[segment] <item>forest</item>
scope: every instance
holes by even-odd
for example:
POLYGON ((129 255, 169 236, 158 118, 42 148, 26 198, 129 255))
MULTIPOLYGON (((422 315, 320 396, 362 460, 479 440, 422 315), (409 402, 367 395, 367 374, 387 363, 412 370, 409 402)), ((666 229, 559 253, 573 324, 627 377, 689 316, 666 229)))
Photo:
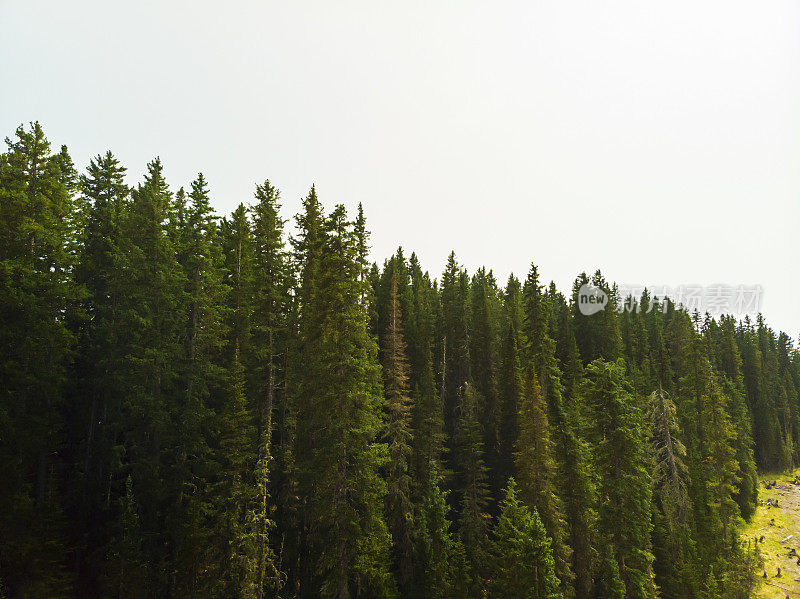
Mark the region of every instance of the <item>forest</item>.
POLYGON ((52 148, 38 122, 15 130, 0 160, 0 598, 161 598, 382 598, 713 599, 749 597, 760 576, 758 543, 740 534, 758 504, 758 472, 778 472, 800 464, 800 354, 789 335, 772 330, 762 318, 709 317, 645 292, 627 303, 630 309, 581 314, 575 294, 589 282, 617 301, 619 291, 600 271, 579 274, 567 294, 541 280, 535 263, 523 277, 499 281, 487 267, 469 274, 452 253, 442 274, 429 274, 416 254, 401 249, 380 263, 370 263, 370 238, 364 214, 322 204, 313 185, 294 218, 282 214, 280 191, 267 179, 229 215, 216 215, 205 175, 177 189, 168 185, 157 157, 133 188, 126 183, 126 169, 109 150, 77 169, 65 146, 52 148))

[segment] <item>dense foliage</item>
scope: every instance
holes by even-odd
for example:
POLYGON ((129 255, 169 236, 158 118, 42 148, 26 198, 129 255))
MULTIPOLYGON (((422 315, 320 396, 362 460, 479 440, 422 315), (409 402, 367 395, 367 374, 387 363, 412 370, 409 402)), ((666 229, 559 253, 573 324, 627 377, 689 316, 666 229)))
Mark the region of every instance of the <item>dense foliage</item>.
POLYGON ((97 156, 79 176, 65 148, 53 152, 38 123, 17 130, 0 163, 0 597, 338 597, 716 598, 749 596, 754 558, 738 534, 757 502, 757 468, 772 472, 800 464, 800 354, 788 336, 756 321, 688 314, 663 297, 630 298, 630 310, 583 315, 577 308, 577 289, 588 280, 614 298, 616 290, 600 273, 579 275, 570 297, 542 284, 534 265, 523 282, 512 276, 503 288, 485 268, 470 276, 452 254, 441 277, 434 279, 401 250, 381 265, 368 263, 369 238, 362 210, 352 221, 340 205, 326 212, 312 187, 289 237, 276 188, 268 181, 256 186, 254 200, 222 218, 215 215, 204 175, 173 193, 156 158, 133 189, 125 182, 125 169, 110 152, 97 156))

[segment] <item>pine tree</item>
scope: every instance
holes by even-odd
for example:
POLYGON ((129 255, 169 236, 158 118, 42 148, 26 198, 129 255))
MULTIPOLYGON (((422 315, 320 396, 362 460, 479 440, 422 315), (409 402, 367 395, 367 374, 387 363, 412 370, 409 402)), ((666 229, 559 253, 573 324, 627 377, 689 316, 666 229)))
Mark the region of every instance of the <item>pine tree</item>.
POLYGON ((744 385, 741 371, 742 361, 736 341, 736 325, 733 317, 723 316, 720 320, 718 330, 719 339, 713 352, 717 357, 718 369, 722 378, 720 382, 724 394, 730 398, 729 410, 732 423, 735 429, 735 434, 732 441, 736 452, 736 460, 739 464, 740 478, 735 498, 742 516, 748 520, 755 511, 758 489, 758 476, 753 451, 753 443, 751 417, 746 405, 744 385))
MULTIPOLYGON (((144 540, 142 548, 146 561, 157 567, 148 568, 149 578, 143 585, 151 593, 165 592, 170 584, 166 571, 174 549, 175 526, 180 526, 184 520, 173 517, 178 490, 167 458, 179 455, 178 433, 172 425, 177 398, 185 398, 185 388, 180 383, 180 366, 184 353, 185 309, 187 279, 176 257, 175 245, 167 227, 174 208, 160 160, 149 162, 146 180, 133 191, 130 205, 121 224, 119 246, 114 258, 117 272, 110 292, 119 299, 114 335, 121 349, 117 374, 122 392, 120 413, 121 433, 115 444, 123 448, 121 476, 131 475, 136 484, 140 523, 144 540)), ((110 495, 118 498, 123 492, 124 479, 117 478, 110 495)))
POLYGON ((535 508, 531 511, 517 497, 515 480, 510 478, 505 497, 501 504, 501 512, 494 532, 493 553, 492 557, 493 573, 490 590, 490 596, 499 598, 512 597, 531 599, 556 599, 562 597, 559 586, 559 582, 554 572, 554 562, 548 536, 535 508))
POLYGON ((607 544, 604 548, 605 552, 601 560, 597 574, 594 581, 594 587, 591 595, 592 599, 625 599, 626 595, 626 589, 621 578, 619 568, 619 564, 614 555, 613 547, 607 544))
POLYGON ((675 406, 671 399, 661 388, 650 394, 648 404, 650 447, 652 453, 653 481, 653 552, 655 556, 654 570, 657 582, 663 597, 678 597, 690 595, 696 584, 693 577, 694 563, 697 559, 690 527, 691 505, 688 486, 688 470, 684 462, 686 450, 680 439, 675 406))
POLYGON ((459 418, 455 443, 458 449, 458 488, 460 492, 460 511, 458 521, 458 535, 464 550, 470 581, 470 592, 472 596, 482 593, 485 586, 488 549, 489 516, 486 512, 488 503, 487 471, 483 458, 483 448, 482 437, 478 421, 478 394, 468 382, 462 388, 458 410, 459 418))
POLYGON ((598 524, 608 556, 615 560, 628 597, 647 598, 655 596, 652 567, 653 556, 650 551, 651 480, 645 448, 644 429, 644 417, 629 390, 624 377, 624 365, 622 361, 611 363, 598 360, 589 364, 584 392, 592 417, 592 440, 595 446, 594 466, 598 476, 598 489, 600 503, 598 524))
POLYGON ((469 278, 456 261, 455 254, 451 252, 441 283, 441 319, 439 325, 439 351, 437 356, 440 381, 440 391, 442 398, 448 469, 454 472, 458 470, 458 449, 454 440, 459 421, 458 408, 462 399, 465 384, 471 380, 471 364, 469 350, 469 278))
MULTIPOLYGON (((562 591, 566 597, 572 597, 575 592, 585 593, 589 583, 594 556, 590 539, 593 524, 592 493, 589 484, 585 482, 587 471, 586 451, 576 434, 575 427, 564 407, 560 371, 555 358, 556 345, 549 333, 552 318, 551 307, 539 281, 537 267, 532 265, 523 288, 523 325, 526 342, 525 363, 526 377, 534 376, 541 388, 536 392, 533 378, 527 382, 530 394, 540 393, 543 399, 544 419, 539 431, 548 430, 548 447, 550 430, 555 433, 552 448, 546 461, 552 461, 554 455, 558 457, 557 465, 560 477, 565 481, 564 490, 570 533, 566 527, 560 498, 556 496, 546 505, 537 505, 546 528, 553 541, 553 552, 556 565, 556 573, 562 585, 562 591), (575 587, 573 567, 581 570, 581 579, 575 587), (571 534, 577 555, 566 542, 567 534, 571 534)), ((544 475, 552 489, 554 474, 544 475)), ((523 482, 522 473, 518 479, 523 482)))
MULTIPOLYGON (((280 217, 280 193, 268 180, 257 186, 255 196, 256 202, 251 209, 253 216, 253 260, 254 264, 253 305, 253 358, 256 381, 259 439, 256 483, 258 500, 252 517, 259 525, 260 542, 257 546, 258 596, 262 598, 267 578, 275 578, 277 573, 268 539, 268 531, 271 526, 270 515, 270 472, 272 467, 273 439, 273 414, 278 404, 285 415, 285 396, 280 393, 285 387, 288 325, 290 306, 289 290, 292 280, 283 238, 285 221, 280 217)), ((282 445, 285 440, 285 418, 280 418, 282 434, 278 437, 282 445)), ((285 464, 285 456, 281 456, 281 462, 285 464)))
POLYGON ((113 565, 111 579, 106 582, 106 587, 118 597, 123 598, 135 598, 145 596, 140 587, 142 580, 146 578, 146 566, 141 549, 142 535, 133 488, 132 477, 126 478, 125 495, 119 499, 121 516, 119 522, 119 530, 110 543, 108 559, 113 565))
MULTIPOLYGON (((391 595, 393 586, 388 571, 389 533, 381 516, 386 487, 377 474, 386 459, 386 445, 375 443, 381 428, 382 390, 376 348, 367 331, 367 309, 356 236, 346 220, 344 209, 339 207, 324 221, 319 255, 311 247, 305 247, 300 332, 302 345, 300 353, 304 374, 296 383, 297 422, 299 491, 308 545, 306 573, 301 583, 301 594, 321 594, 337 597, 391 595)), ((306 228, 304 242, 311 240, 310 231, 306 228)), ((300 224, 315 224, 306 212, 308 217, 300 224)))
POLYGON ((500 466, 500 433, 499 428, 501 418, 497 386, 498 353, 497 347, 500 306, 497 287, 492 273, 482 268, 473 276, 470 288, 471 298, 471 308, 470 313, 472 320, 470 342, 471 371, 473 383, 482 401, 480 408, 480 419, 489 477, 490 497, 499 497, 506 482, 502 477, 500 466))
POLYGON ((680 400, 678 411, 680 423, 687 443, 687 461, 696 537, 702 565, 714 568, 724 578, 725 563, 736 534, 740 515, 735 499, 739 481, 739 466, 735 459, 736 451, 733 444, 734 428, 730 419, 729 402, 721 388, 707 356, 708 346, 684 312, 680 313, 674 322, 672 332, 676 358, 676 374, 679 378, 678 393, 680 400))
POLYGON ((211 393, 222 384, 224 373, 221 355, 226 335, 222 311, 226 292, 217 218, 211 207, 208 189, 204 176, 201 172, 191 184, 191 190, 185 200, 182 194, 176 198, 173 217, 175 221, 172 233, 176 244, 176 255, 185 277, 182 362, 179 377, 181 393, 174 395, 168 409, 178 435, 172 441, 171 479, 177 485, 172 495, 175 502, 170 520, 177 524, 175 532, 175 558, 179 574, 173 582, 185 594, 194 595, 210 583, 202 574, 208 567, 204 561, 208 535, 204 523, 204 514, 209 510, 212 499, 206 491, 211 474, 206 465, 211 462, 212 451, 204 429, 212 418, 211 393))
POLYGON ((0 502, 0 552, 4 557, 0 566, 0 577, 6 584, 10 595, 60 596, 69 584, 62 565, 64 558, 64 532, 61 526, 63 503, 55 484, 63 469, 58 450, 64 434, 61 418, 63 391, 74 341, 68 322, 81 293, 73 278, 77 239, 75 202, 73 196, 76 175, 65 149, 54 155, 38 121, 27 130, 20 125, 14 140, 6 139, 8 151, 0 156, 0 386, 2 430, 0 454, 5 470, 0 502))
POLYGON ((417 567, 417 582, 416 587, 420 595, 432 599, 443 599, 454 596, 454 564, 457 558, 457 548, 450 532, 449 512, 446 497, 446 492, 441 490, 438 480, 439 476, 435 466, 431 466, 431 471, 426 478, 428 486, 424 491, 418 510, 418 537, 416 557, 417 567))
POLYGON ((387 520, 392 537, 396 577, 401 592, 408 594, 411 590, 413 574, 413 553, 414 541, 413 506, 411 500, 411 482, 409 474, 409 462, 411 455, 412 432, 410 428, 410 409, 411 399, 408 392, 409 369, 403 332, 402 317, 399 304, 396 272, 391 275, 388 315, 384 337, 383 366, 385 384, 387 420, 386 440, 388 444, 389 460, 386 467, 387 489, 386 502, 387 520))
POLYGON ((115 261, 120 239, 120 228, 130 191, 124 182, 125 170, 110 151, 91 160, 86 173, 80 177, 82 193, 81 202, 84 212, 84 226, 81 237, 82 243, 75 270, 75 281, 86 289, 81 308, 81 317, 76 326, 78 341, 73 369, 70 401, 75 407, 70 428, 76 450, 75 470, 82 483, 79 496, 74 498, 80 538, 77 542, 78 562, 85 566, 79 570, 79 586, 93 584, 104 570, 109 543, 109 521, 114 510, 110 502, 111 485, 118 467, 116 440, 120 435, 121 428, 119 399, 123 392, 119 385, 119 367, 120 355, 116 323, 119 298, 113 294, 114 280, 119 274, 115 261))
POLYGON ((521 368, 519 356, 519 336, 512 322, 508 322, 507 329, 503 342, 501 352, 499 394, 500 400, 499 447, 498 472, 497 476, 501 479, 508 480, 514 472, 514 457, 515 447, 519 437, 519 413, 524 394, 521 368))
POLYGON ((443 405, 435 383, 433 362, 434 308, 438 301, 436 291, 427 273, 423 273, 416 256, 412 254, 410 261, 410 301, 414 317, 411 321, 410 331, 411 379, 416 382, 413 387, 412 426, 414 433, 412 440, 412 464, 413 482, 417 488, 417 495, 421 496, 431 483, 428 479, 432 463, 440 467, 443 462, 444 437, 443 422, 443 405))

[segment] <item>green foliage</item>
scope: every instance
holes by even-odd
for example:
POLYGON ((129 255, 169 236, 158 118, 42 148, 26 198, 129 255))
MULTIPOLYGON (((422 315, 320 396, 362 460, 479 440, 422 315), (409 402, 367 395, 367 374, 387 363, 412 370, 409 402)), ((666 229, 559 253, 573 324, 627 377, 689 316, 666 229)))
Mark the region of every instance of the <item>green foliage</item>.
POLYGON ((65 472, 59 451, 63 438, 64 389, 75 337, 67 322, 82 294, 73 277, 78 220, 73 195, 76 176, 65 149, 53 155, 39 123, 32 123, 28 131, 20 125, 13 141, 6 138, 7 152, 0 156, 0 407, 0 459, 5 466, 0 496, 0 575, 12 596, 28 593, 41 596, 61 596, 69 583, 62 561, 65 539, 62 517, 64 508, 56 482, 65 472))
POLYGON ((417 588, 421 596, 437 599, 443 599, 453 596, 456 583, 455 578, 455 567, 458 560, 457 547, 450 532, 449 512, 446 500, 447 493, 439 487, 437 470, 432 467, 427 479, 428 485, 423 494, 418 511, 417 572, 417 588))
POLYGON ((774 332, 762 320, 692 316, 646 291, 621 313, 608 309, 586 317, 577 306, 580 285, 593 284, 615 301, 618 290, 599 273, 579 276, 569 298, 541 282, 534 265, 523 284, 512 275, 502 289, 486 267, 469 274, 452 253, 438 281, 400 249, 380 267, 368 264, 369 236, 362 207, 352 222, 341 205, 326 215, 312 186, 288 245, 279 191, 268 180, 256 186, 254 202, 218 220, 204 175, 172 194, 159 159, 149 162, 144 180, 129 188, 125 169, 109 151, 93 158, 80 178, 65 147, 54 153, 38 123, 19 128, 0 157, 0 458, 5 468, 0 494, 0 594, 10 597, 392 597, 470 597, 685 598, 750 596, 762 555, 739 539, 745 518, 757 526, 758 472, 794 467, 800 459, 800 354, 787 334, 774 332))
POLYGON ((670 397, 661 389, 652 392, 648 399, 649 433, 652 467, 653 500, 652 515, 654 527, 652 535, 656 560, 654 565, 655 575, 663 597, 675 597, 686 596, 696 584, 693 575, 693 564, 696 559, 694 544, 688 524, 691 516, 691 507, 688 484, 688 469, 685 464, 686 449, 680 439, 680 430, 677 423, 676 408, 670 397))
POLYGON ((529 599, 556 599, 562 596, 559 587, 559 582, 554 572, 554 562, 549 538, 535 508, 531 511, 517 499, 516 484, 512 477, 508 485, 498 521, 494 531, 493 553, 492 557, 493 571, 490 589, 490 596, 499 598, 514 597, 529 599))
POLYGON ((592 599, 624 599, 626 596, 626 589, 620 575, 618 560, 613 556, 614 550, 610 545, 606 545, 594 583, 594 587, 591 595, 592 599))
POLYGON ((458 408, 459 420, 457 426, 456 440, 458 452, 458 484, 460 492, 460 511, 458 521, 458 535, 464 550, 470 581, 470 596, 475 596, 485 587, 488 549, 489 516, 486 512, 488 501, 487 470, 483 458, 483 443, 478 421, 478 394, 468 382, 462 389, 458 408))
MULTIPOLYGON (((644 428, 644 415, 637 405, 625 379, 623 362, 606 362, 597 359, 588 366, 584 394, 591 413, 591 439, 594 445, 594 466, 598 476, 598 494, 603 499, 598 511, 599 515, 598 525, 603 539, 607 544, 610 558, 616 560, 620 577, 625 585, 626 597, 642 598, 655 596, 652 567, 653 557, 650 544, 651 478, 645 447, 644 428)), ((606 573, 608 582, 614 578, 610 570, 606 573)))
POLYGON ((307 566, 300 583, 317 589, 324 595, 346 597, 358 591, 373 596, 389 595, 394 590, 388 567, 391 539, 382 515, 386 486, 378 474, 387 459, 387 446, 376 441, 382 431, 383 393, 375 343, 368 333, 365 288, 358 251, 359 240, 340 206, 323 220, 312 192, 306 203, 306 215, 298 220, 303 234, 301 249, 302 271, 300 286, 301 316, 299 327, 301 372, 297 372, 293 384, 296 401, 298 490, 301 503, 301 517, 308 534, 308 552, 301 557, 307 566))
POLYGON ((568 551, 564 540, 566 525, 561 514, 560 501, 555 492, 555 464, 552 457, 552 446, 545 402, 537 378, 530 368, 525 378, 524 394, 521 398, 518 418, 519 424, 519 432, 516 455, 516 470, 519 481, 519 496, 524 503, 542 517, 545 527, 551 539, 556 538, 559 549, 556 559, 556 575, 561 572, 571 580, 568 551))
POLYGON ((412 587, 413 572, 414 530, 414 510, 411 501, 411 479, 409 473, 409 461, 411 456, 410 399, 408 391, 409 373, 397 287, 397 275, 393 272, 391 277, 388 315, 384 340, 383 363, 384 385, 386 396, 387 423, 385 436, 388 446, 388 461, 386 467, 387 494, 386 499, 387 522, 392 536, 396 578, 401 591, 408 594, 412 587))

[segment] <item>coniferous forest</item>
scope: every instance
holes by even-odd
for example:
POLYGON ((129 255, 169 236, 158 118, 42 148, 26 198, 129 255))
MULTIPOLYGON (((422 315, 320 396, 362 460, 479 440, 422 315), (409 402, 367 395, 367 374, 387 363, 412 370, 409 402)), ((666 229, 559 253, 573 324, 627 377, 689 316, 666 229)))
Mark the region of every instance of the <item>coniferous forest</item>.
POLYGON ((108 151, 78 169, 65 148, 51 148, 38 122, 7 138, 0 168, 0 598, 350 597, 611 599, 748 597, 759 573, 757 545, 739 533, 758 503, 757 473, 784 470, 800 463, 800 355, 787 334, 774 332, 763 319, 709 318, 644 292, 629 310, 582 315, 575 302, 578 288, 589 281, 615 299, 617 288, 600 273, 579 274, 566 294, 540 278, 535 263, 521 276, 498 282, 489 268, 468 273, 452 253, 443 273, 428 273, 419 256, 404 249, 378 264, 369 262, 370 238, 364 213, 324 204, 312 186, 297 216, 283 215, 279 190, 266 180, 231 215, 217 216, 204 174, 180 188, 165 180, 159 158, 149 163, 143 180, 129 187, 125 167, 108 151))

